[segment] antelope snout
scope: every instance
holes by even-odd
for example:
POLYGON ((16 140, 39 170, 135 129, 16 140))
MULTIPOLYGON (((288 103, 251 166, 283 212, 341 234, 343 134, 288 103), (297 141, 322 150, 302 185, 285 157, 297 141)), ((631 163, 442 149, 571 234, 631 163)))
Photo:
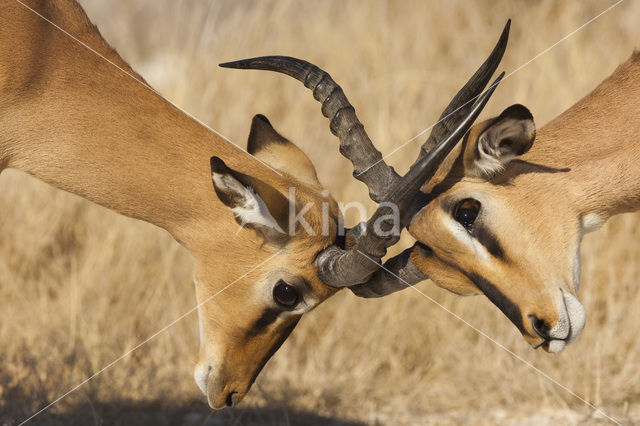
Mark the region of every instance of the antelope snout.
POLYGON ((246 394, 248 389, 241 390, 235 389, 233 384, 227 380, 225 374, 219 369, 214 368, 211 364, 203 363, 196 367, 194 374, 194 378, 199 388, 207 398, 209 406, 214 409, 222 409, 226 407, 232 407, 238 404, 246 394))
POLYGON ((557 307, 557 321, 552 325, 545 319, 534 314, 528 315, 532 331, 543 340, 534 345, 534 348, 543 347, 547 352, 554 353, 559 353, 564 349, 566 345, 576 340, 584 329, 586 318, 585 309, 575 296, 570 293, 560 289, 559 290, 556 303, 557 307))

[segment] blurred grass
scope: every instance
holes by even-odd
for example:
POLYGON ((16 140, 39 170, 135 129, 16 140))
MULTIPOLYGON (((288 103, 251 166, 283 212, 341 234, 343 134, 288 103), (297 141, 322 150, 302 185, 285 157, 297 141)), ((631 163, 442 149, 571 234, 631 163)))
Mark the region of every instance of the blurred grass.
MULTIPOLYGON (((301 146, 316 165, 321 180, 340 201, 367 200, 365 188, 351 177, 351 166, 338 155, 337 144, 310 93, 295 81, 273 74, 218 69, 219 62, 266 54, 285 54, 307 59, 328 70, 343 87, 378 148, 386 154, 434 123, 449 99, 488 54, 508 17, 513 19, 511 38, 502 68, 511 72, 613 3, 608 1, 460 1, 350 2, 146 0, 116 1, 82 0, 83 6, 109 42, 162 94, 243 146, 252 114, 265 113, 279 131, 301 146)), ((416 292, 408 291, 380 300, 364 301, 342 292, 306 317, 265 369, 241 409, 211 415, 191 376, 198 346, 197 318, 191 315, 39 416, 35 423, 64 424, 201 424, 304 424, 305 418, 320 424, 342 421, 390 424, 521 424, 599 422, 597 413, 416 292)), ((0 423, 15 424, 74 386, 195 305, 189 257, 163 230, 121 216, 10 170, 0 182, 0 423)), ((589 314, 583 337, 558 357, 530 349, 503 315, 484 298, 456 298, 427 282, 420 285, 422 291, 595 405, 620 418, 640 420, 640 345, 636 330, 640 322, 640 216, 624 214, 584 240, 582 298, 589 314)), ((630 55, 640 39, 640 2, 626 2, 504 81, 487 108, 486 117, 515 102, 530 107, 539 127, 586 94, 630 55)), ((388 158, 402 172, 412 163, 426 134, 388 158)))

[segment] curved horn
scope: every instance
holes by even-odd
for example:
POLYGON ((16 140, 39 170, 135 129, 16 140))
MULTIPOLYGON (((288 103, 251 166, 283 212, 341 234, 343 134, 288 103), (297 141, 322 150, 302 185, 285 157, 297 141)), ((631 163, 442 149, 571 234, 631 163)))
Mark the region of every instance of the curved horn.
POLYGON ((503 56, 507 45, 511 20, 509 19, 506 24, 497 43, 489 56, 468 81, 457 93, 445 109, 422 147, 417 161, 429 152, 437 143, 466 113, 472 106, 475 100, 483 90, 496 70, 503 56))
POLYGON ((320 253, 317 259, 320 279, 326 284, 333 287, 341 287, 364 283, 379 267, 378 263, 371 262, 371 258, 380 259, 386 254, 386 249, 397 242, 399 238, 399 232, 393 232, 393 227, 397 225, 398 218, 394 216, 394 205, 400 213, 408 208, 413 199, 417 194, 424 183, 434 175, 440 164, 471 126, 486 104, 503 77, 504 71, 495 81, 480 97, 455 128, 448 133, 443 141, 413 165, 404 177, 392 188, 386 201, 376 211, 366 224, 366 231, 360 229, 358 233, 362 234, 352 249, 344 250, 331 246, 320 253), (380 233, 376 232, 375 227, 379 228, 380 233))
POLYGON ((219 64, 222 68, 250 69, 274 71, 288 75, 302 82, 305 86, 313 91, 314 98, 322 103, 322 112, 324 116, 330 119, 330 131, 340 139, 340 152, 351 161, 354 167, 353 176, 364 183, 368 188, 371 199, 377 202, 383 201, 389 188, 399 181, 400 177, 393 169, 385 163, 380 152, 376 149, 365 131, 364 127, 358 119, 354 108, 350 103, 340 86, 325 71, 306 61, 286 56, 266 56, 219 64))

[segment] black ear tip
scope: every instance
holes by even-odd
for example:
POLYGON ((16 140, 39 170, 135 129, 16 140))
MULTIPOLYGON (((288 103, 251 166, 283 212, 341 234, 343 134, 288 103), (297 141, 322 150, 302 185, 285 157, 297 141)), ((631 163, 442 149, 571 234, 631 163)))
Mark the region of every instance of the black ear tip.
POLYGON ((258 124, 258 122, 261 122, 266 124, 272 127, 271 123, 270 122, 267 117, 262 114, 257 114, 253 117, 252 124, 258 124))
POLYGON ((514 118, 526 120, 533 120, 533 116, 529 109, 525 106, 521 104, 514 104, 505 110, 506 115, 510 116, 514 118))
POLYGON ((212 156, 210 160, 211 171, 215 173, 222 174, 226 173, 227 169, 228 169, 226 165, 223 160, 216 156, 212 156))

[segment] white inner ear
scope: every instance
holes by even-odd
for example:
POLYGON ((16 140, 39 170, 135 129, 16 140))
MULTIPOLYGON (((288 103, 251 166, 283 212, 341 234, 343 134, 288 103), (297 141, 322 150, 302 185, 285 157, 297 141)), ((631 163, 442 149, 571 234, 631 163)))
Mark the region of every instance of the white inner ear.
POLYGON ((502 162, 500 157, 496 157, 494 151, 490 145, 488 133, 483 133, 478 140, 478 147, 479 159, 475 159, 474 166, 475 166, 471 172, 474 175, 481 178, 490 178, 504 170, 505 166, 502 162))
POLYGON ((237 194, 243 201, 235 207, 231 209, 234 214, 241 222, 241 226, 248 224, 262 226, 273 229, 280 233, 285 233, 272 216, 262 198, 249 187, 246 187, 232 176, 213 173, 213 178, 216 185, 225 191, 237 194))
POLYGON ((500 141, 507 139, 515 139, 527 137, 536 130, 533 124, 530 120, 523 120, 505 119, 491 126, 481 134, 477 142, 478 146, 479 159, 475 160, 475 167, 472 173, 478 177, 485 178, 489 178, 503 171, 507 164, 516 157, 512 150, 508 148, 500 148, 500 141))

